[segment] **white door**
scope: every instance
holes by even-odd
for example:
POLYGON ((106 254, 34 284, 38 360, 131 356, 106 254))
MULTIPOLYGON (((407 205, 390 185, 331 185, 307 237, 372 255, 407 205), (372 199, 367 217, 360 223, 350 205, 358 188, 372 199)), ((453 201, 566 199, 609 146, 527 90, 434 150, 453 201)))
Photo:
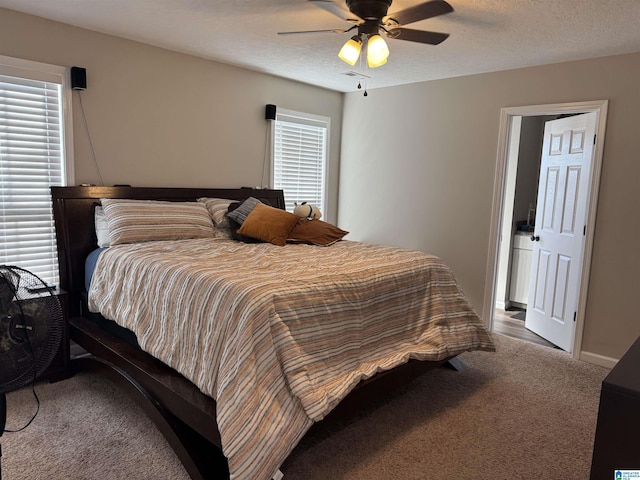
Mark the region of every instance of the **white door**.
POLYGON ((572 352, 575 330, 575 323, 582 269, 589 187, 597 116, 595 112, 547 122, 545 126, 538 193, 535 232, 532 236, 532 259, 526 319, 525 324, 527 328, 567 351, 572 352))

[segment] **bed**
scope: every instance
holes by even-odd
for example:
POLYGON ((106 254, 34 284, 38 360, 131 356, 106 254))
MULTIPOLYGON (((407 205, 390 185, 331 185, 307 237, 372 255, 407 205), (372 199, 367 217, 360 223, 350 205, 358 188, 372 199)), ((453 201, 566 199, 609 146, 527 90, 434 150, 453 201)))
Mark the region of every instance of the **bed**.
MULTIPOLYGON (((285 217, 283 191, 244 189, 186 189, 114 187, 52 187, 52 194, 58 246, 61 286, 70 294, 70 337, 92 355, 74 361, 75 368, 99 368, 127 388, 166 437, 192 478, 270 479, 292 449, 315 422, 343 414, 380 389, 391 388, 468 350, 493 350, 492 341, 447 268, 438 258, 416 252, 343 240, 327 246, 277 241, 253 243, 200 235, 188 239, 152 241, 127 240, 102 252, 89 290, 85 281, 86 258, 96 250, 95 209, 102 202, 107 210, 123 199, 168 202, 186 206, 200 198, 234 199, 241 207, 256 198, 263 212, 285 217)), ((250 211, 240 231, 257 216, 250 211)), ((112 235, 117 229, 111 216, 112 235)))

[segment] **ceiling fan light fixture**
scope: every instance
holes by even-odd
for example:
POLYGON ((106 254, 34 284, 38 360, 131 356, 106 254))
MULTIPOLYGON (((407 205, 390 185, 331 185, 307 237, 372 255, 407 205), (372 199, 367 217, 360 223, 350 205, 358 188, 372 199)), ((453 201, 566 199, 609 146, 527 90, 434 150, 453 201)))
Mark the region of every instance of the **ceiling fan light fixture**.
POLYGON ((375 68, 385 64, 389 55, 389 49, 384 39, 378 34, 370 35, 367 45, 367 60, 369 68, 375 68))
POLYGON ((357 61, 360 55, 361 50, 362 46, 362 40, 358 35, 354 36, 345 43, 338 54, 339 58, 348 64, 353 66, 357 61))

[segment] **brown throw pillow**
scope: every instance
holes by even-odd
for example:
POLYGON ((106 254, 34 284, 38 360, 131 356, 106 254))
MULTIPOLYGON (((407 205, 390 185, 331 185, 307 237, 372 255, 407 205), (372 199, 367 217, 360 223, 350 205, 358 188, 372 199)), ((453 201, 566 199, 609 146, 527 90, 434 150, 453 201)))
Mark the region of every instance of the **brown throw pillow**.
POLYGON ((301 218, 294 227, 289 234, 287 241, 293 243, 306 243, 321 246, 328 246, 340 240, 349 233, 329 223, 317 219, 309 220, 305 218, 301 218))
POLYGON ((285 245, 288 234, 295 225, 300 217, 280 209, 258 203, 248 215, 237 232, 238 234, 253 238, 281 246, 285 245))

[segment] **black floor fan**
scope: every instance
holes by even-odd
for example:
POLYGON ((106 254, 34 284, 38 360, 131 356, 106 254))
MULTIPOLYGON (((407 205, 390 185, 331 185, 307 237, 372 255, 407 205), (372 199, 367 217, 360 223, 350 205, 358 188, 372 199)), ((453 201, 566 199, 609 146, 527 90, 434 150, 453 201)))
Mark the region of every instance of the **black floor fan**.
MULTIPOLYGON (((0 437, 4 433, 6 425, 6 394, 34 382, 47 368, 58 351, 62 336, 63 322, 63 313, 59 300, 53 293, 53 289, 47 286, 39 277, 28 271, 14 266, 0 266, 0 437)), ((2 453, 0 445, 0 461, 2 453)))

